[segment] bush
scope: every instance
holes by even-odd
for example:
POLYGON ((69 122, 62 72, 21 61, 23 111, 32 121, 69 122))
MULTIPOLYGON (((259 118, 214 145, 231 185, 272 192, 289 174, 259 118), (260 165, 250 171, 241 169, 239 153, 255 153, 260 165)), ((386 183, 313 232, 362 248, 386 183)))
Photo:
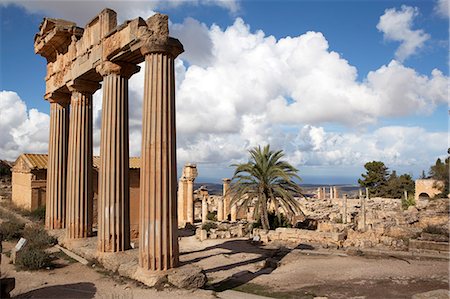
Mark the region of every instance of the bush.
POLYGON ((30 213, 30 216, 34 219, 38 221, 45 220, 45 214, 46 210, 45 206, 40 206, 35 210, 30 213))
POLYGON ((208 233, 211 229, 215 229, 217 228, 217 224, 213 222, 207 222, 202 225, 202 229, 206 230, 208 233))
POLYGON ((21 250, 17 257, 16 261, 16 265, 20 268, 31 270, 36 270, 45 268, 51 266, 52 259, 50 255, 42 249, 31 246, 31 244, 27 244, 25 248, 21 250))
POLYGON ((423 229, 423 232, 431 234, 434 234, 448 236, 449 234, 449 230, 443 227, 437 226, 429 225, 423 229))
POLYGON ((22 237, 25 224, 21 222, 8 220, 0 224, 0 235, 4 236, 3 237, 3 240, 7 241, 10 240, 14 240, 18 239, 22 237))
POLYGON ((213 221, 217 221, 217 212, 215 211, 213 212, 208 212, 207 217, 208 220, 213 221))
POLYGON ((402 204, 402 208, 405 210, 409 208, 407 207, 414 206, 416 204, 414 198, 415 197, 409 196, 408 197, 406 200, 403 196, 401 202, 402 204))
MULTIPOLYGON (((292 227, 292 226, 288 219, 281 213, 279 218, 278 215, 277 216, 275 212, 269 212, 268 215, 270 229, 275 229, 279 227, 292 227)), ((262 227, 261 223, 261 219, 257 219, 259 220, 253 224, 253 228, 260 228, 262 227)))
POLYGON ((57 243, 57 239, 53 236, 49 236, 47 232, 43 227, 36 225, 31 225, 33 226, 28 226, 24 229, 23 233, 23 237, 27 240, 29 244, 26 246, 28 246, 40 249, 44 249, 54 245, 57 243))

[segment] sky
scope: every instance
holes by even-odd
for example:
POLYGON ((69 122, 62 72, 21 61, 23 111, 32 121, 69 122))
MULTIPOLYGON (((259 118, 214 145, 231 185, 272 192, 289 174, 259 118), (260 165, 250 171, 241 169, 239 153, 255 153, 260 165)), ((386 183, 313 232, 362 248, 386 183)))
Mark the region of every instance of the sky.
MULTIPOLYGON (((284 151, 286 160, 298 168, 304 183, 355 184, 369 161, 382 161, 392 170, 418 177, 432 165, 438 157, 445 157, 448 148, 449 0, 393 1, 357 0, 281 1, 198 0, 194 1, 16 1, 0 0, 0 159, 14 160, 22 153, 46 153, 48 149, 49 119, 49 103, 44 100, 46 67, 45 59, 34 53, 34 37, 44 17, 54 17, 75 21, 81 28, 105 7, 116 10, 120 23, 140 16, 145 19, 156 12, 169 14, 170 35, 179 39, 186 51, 176 59, 177 157, 179 174, 183 165, 188 162, 197 164, 200 182, 220 182, 222 178, 234 175, 232 164, 246 162, 249 148, 270 144, 273 149, 284 151)), ((142 71, 130 78, 130 156, 140 156, 143 88, 144 75, 142 71)), ((102 92, 100 88, 94 95, 94 154, 99 154, 102 92)))

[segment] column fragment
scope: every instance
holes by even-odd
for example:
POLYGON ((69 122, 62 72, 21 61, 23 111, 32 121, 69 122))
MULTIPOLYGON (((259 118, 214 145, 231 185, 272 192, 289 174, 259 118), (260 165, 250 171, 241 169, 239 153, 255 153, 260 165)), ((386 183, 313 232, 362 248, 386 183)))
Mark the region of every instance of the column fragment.
POLYGON ((66 190, 67 162, 68 141, 69 129, 69 110, 70 94, 54 93, 47 98, 50 103, 50 123, 49 146, 47 172, 46 203, 46 211, 45 224, 47 229, 58 229, 65 228, 66 190))
POLYGON ((92 142, 92 95, 100 86, 97 82, 77 80, 71 82, 68 86, 72 93, 71 102, 69 133, 68 160, 67 169, 66 218, 67 236, 69 239, 78 238, 85 238, 91 235, 92 231, 93 211, 93 204, 92 173, 93 169, 92 142))
POLYGON ((98 252, 114 252, 123 251, 130 248, 130 209, 129 186, 129 136, 128 113, 128 79, 140 69, 133 64, 105 62, 95 68, 103 77, 102 125, 101 131, 100 160, 98 214, 98 252))
POLYGON ((160 40, 151 40, 148 45, 140 49, 145 57, 145 70, 142 135, 140 194, 140 224, 139 265, 144 270, 157 271, 166 270, 178 266, 179 256, 177 233, 177 196, 175 111, 175 85, 174 60, 183 50, 180 41, 165 37, 160 40))

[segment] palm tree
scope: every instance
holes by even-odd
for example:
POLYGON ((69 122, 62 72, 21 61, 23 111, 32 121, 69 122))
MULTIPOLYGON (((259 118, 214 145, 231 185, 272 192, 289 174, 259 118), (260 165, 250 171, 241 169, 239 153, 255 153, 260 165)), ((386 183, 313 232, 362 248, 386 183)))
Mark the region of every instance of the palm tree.
MULTIPOLYGON (((250 155, 250 159, 247 163, 239 164, 232 164, 236 169, 232 179, 232 184, 230 188, 231 204, 236 204, 239 209, 255 204, 255 214, 260 217, 263 229, 267 230, 270 228, 268 217, 268 206, 270 202, 274 203, 276 207, 280 207, 285 211, 288 217, 296 215, 304 215, 297 202, 294 198, 294 194, 301 194, 301 188, 292 180, 295 179, 301 180, 297 173, 298 170, 287 162, 280 159, 284 156, 283 150, 275 151, 270 150, 270 145, 266 145, 263 149, 259 146, 249 150, 250 155)), ((278 208, 276 208, 276 212, 279 216, 278 208)))

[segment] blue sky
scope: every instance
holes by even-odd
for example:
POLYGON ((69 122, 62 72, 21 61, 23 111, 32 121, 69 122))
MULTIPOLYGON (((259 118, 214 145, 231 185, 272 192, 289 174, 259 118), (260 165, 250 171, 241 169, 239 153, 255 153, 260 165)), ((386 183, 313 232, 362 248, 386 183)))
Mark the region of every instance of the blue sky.
MULTIPOLYGON (((21 1, 15 4, 2 0, 0 4, 1 19, 0 102, 0 157, 12 160, 21 152, 46 152, 46 130, 48 123, 49 104, 43 100, 46 60, 33 52, 33 39, 44 16, 72 19, 82 26, 95 15, 97 6, 113 5, 121 20, 158 12, 169 14, 172 34, 184 43, 186 51, 178 60, 177 74, 180 79, 177 86, 178 159, 180 166, 186 162, 198 162, 201 181, 217 181, 232 174, 229 164, 246 160, 245 149, 260 144, 269 143, 286 151, 286 158, 299 168, 305 183, 355 183, 366 161, 382 160, 391 168, 417 176, 438 157, 446 154, 448 134, 448 1, 205 1, 168 3, 158 2, 100 2, 95 5, 87 1, 76 4, 80 10, 93 14, 78 13, 71 2, 33 2, 21 1), (223 99, 214 93, 214 85, 224 89, 223 99), (284 55, 289 55, 289 63, 282 67, 284 55), (407 52, 399 53, 403 45, 407 52), (240 83, 232 79, 240 76, 240 83), (206 128, 208 121, 215 122, 206 128)), ((130 107, 137 111, 130 116, 130 123, 136 119, 136 125, 130 128, 131 154, 139 155, 140 109, 143 77, 139 74, 130 80, 130 107)), ((101 124, 101 91, 94 102, 94 123, 101 124)))

